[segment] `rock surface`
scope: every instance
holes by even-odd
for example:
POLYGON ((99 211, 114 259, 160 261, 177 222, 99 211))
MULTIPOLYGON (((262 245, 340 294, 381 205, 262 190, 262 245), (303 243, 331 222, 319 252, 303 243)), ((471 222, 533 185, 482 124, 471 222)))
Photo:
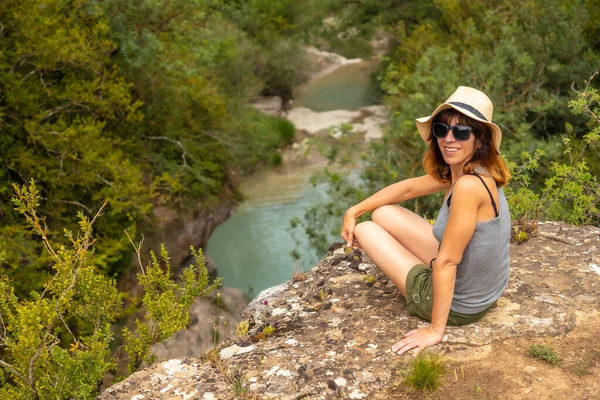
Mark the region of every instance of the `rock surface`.
MULTIPOLYGON (((332 246, 331 250, 303 281, 289 282, 261 293, 247 308, 244 315, 251 328, 247 338, 230 338, 219 347, 220 358, 208 357, 211 361, 188 358, 168 361, 139 372, 103 392, 99 399, 234 399, 246 392, 257 398, 295 399, 300 398, 320 399, 337 398, 362 399, 389 398, 388 390, 397 378, 392 366, 410 359, 411 355, 396 356, 389 349, 393 343, 411 329, 425 325, 424 321, 406 314, 404 299, 359 249, 347 252, 341 247, 332 246), (273 335, 264 335, 263 330, 268 324, 275 328, 273 335)), ((540 223, 538 235, 523 245, 511 245, 511 276, 508 288, 494 309, 480 322, 462 327, 448 327, 443 341, 431 350, 445 355, 451 360, 470 361, 488 358, 494 343, 510 342, 516 338, 561 338, 580 324, 589 323, 600 315, 600 229, 592 227, 575 227, 554 223, 540 223)), ((531 388, 521 392, 527 394, 531 388)))
POLYGON ((169 253, 172 266, 176 268, 183 264, 184 268, 189 265, 188 259, 190 255, 190 244, 197 248, 206 248, 208 241, 214 230, 231 216, 235 208, 235 204, 225 198, 216 206, 209 210, 199 209, 192 212, 183 212, 162 206, 154 208, 154 214, 159 226, 150 236, 148 242, 149 246, 156 254, 160 254, 160 243, 164 244, 169 253))
POLYGON ((389 124, 388 109, 384 106, 373 105, 359 108, 355 110, 338 110, 318 112, 308 108, 300 107, 293 108, 287 112, 286 118, 294 124, 298 130, 305 131, 310 137, 332 129, 334 138, 340 134, 335 129, 342 124, 352 124, 351 130, 356 133, 361 132, 365 134, 365 140, 379 139, 383 136, 383 132, 380 126, 389 124))
POLYGON ((283 110, 283 99, 279 96, 259 96, 253 103, 253 107, 257 110, 262 112, 267 115, 274 117, 279 117, 283 110))
POLYGON ((311 79, 315 79, 320 76, 328 74, 340 67, 345 65, 361 63, 365 60, 358 58, 352 59, 348 59, 338 54, 320 50, 314 47, 308 46, 306 51, 312 71, 311 79))

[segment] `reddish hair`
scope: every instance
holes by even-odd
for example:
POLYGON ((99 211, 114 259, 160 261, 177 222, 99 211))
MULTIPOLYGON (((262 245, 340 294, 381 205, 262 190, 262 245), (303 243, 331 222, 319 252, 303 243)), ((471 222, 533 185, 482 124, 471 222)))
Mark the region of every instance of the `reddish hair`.
MULTIPOLYGON (((446 109, 437 114, 434 118, 432 122, 440 122, 448 124, 456 117, 459 124, 472 127, 475 140, 474 146, 475 150, 470 160, 466 162, 463 168, 463 174, 471 174, 475 168, 473 164, 478 163, 488 171, 490 175, 495 181, 498 187, 504 186, 510 180, 510 174, 508 168, 493 143, 492 132, 487 124, 471 118, 453 109, 446 109)), ((429 146, 423 158, 423 166, 427 173, 438 181, 445 183, 451 183, 451 173, 449 165, 445 162, 437 141, 432 135, 428 141, 429 146)))

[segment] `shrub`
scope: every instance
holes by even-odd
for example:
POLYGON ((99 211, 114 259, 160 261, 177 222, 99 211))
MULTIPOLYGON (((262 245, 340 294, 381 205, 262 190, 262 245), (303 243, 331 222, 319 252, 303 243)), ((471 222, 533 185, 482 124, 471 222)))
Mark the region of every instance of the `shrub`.
POLYGON ((539 179, 543 169, 540 165, 545 153, 537 150, 533 155, 523 154, 523 163, 519 166, 515 163, 510 163, 513 180, 506 193, 513 219, 530 220, 546 219, 565 221, 575 225, 593 224, 598 225, 600 221, 600 186, 597 177, 590 168, 595 158, 600 140, 600 95, 596 89, 590 87, 591 80, 599 73, 594 73, 582 91, 578 92, 577 98, 569 102, 569 106, 575 115, 583 115, 589 118, 588 125, 589 131, 580 138, 563 136, 564 159, 550 162, 551 175, 545 179, 543 185, 538 191, 534 191, 531 182, 539 179))
POLYGON ((274 153, 271 157, 271 165, 276 166, 278 166, 282 164, 283 160, 283 158, 281 154, 279 153, 274 153))
MULTIPOLYGON (((96 241, 92 235, 92 226, 103 213, 104 205, 91 220, 79 213, 79 234, 65 230, 64 235, 71 245, 56 247, 44 219, 36 213, 41 197, 33 179, 29 186, 14 186, 16 193, 13 202, 16 208, 25 218, 32 232, 40 237, 44 247, 53 263, 53 275, 45 282, 43 291, 33 291, 28 299, 19 298, 15 293, 13 285, 7 277, 0 277, 0 344, 3 350, 0 374, 0 398, 63 398, 94 399, 105 372, 116 367, 116 355, 111 353, 113 338, 112 323, 123 313, 122 294, 118 292, 115 280, 99 272, 91 260, 96 241)), ((170 270, 168 252, 162 247, 160 260, 151 252, 152 263, 145 267, 140 263, 139 281, 144 290, 143 305, 146 312, 144 320, 135 320, 136 330, 123 329, 124 349, 129 356, 129 372, 137 370, 143 361, 152 362, 154 357, 148 355, 149 346, 165 339, 188 324, 189 318, 188 310, 195 299, 212 291, 219 282, 211 284, 201 251, 191 250, 197 261, 197 266, 190 266, 181 273, 181 283, 176 283, 170 270)), ((141 243, 134 248, 140 261, 141 243)))
POLYGON ((278 128, 281 138, 284 143, 290 143, 295 139, 296 129, 293 123, 288 120, 284 118, 279 118, 275 120, 275 122, 278 128))

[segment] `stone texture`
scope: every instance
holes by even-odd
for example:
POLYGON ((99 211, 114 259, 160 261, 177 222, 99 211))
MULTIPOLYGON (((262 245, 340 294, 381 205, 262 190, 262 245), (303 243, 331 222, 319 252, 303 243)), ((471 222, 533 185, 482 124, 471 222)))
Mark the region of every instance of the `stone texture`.
POLYGON ((211 364, 204 363, 197 359, 183 358, 163 362, 152 366, 113 386, 100 395, 99 399, 134 399, 138 400, 147 399, 209 399, 216 398, 221 399, 225 396, 232 399, 235 394, 226 375, 214 372, 211 364))
POLYGON ((318 112, 304 107, 299 107, 293 108, 286 113, 286 118, 294 124, 297 129, 311 136, 328 133, 331 128, 333 137, 338 138, 342 135, 338 128, 341 124, 352 124, 351 130, 356 133, 363 133, 366 141, 375 139, 379 139, 384 135, 381 126, 389 124, 389 112, 385 106, 370 106, 362 107, 355 110, 338 110, 318 112))
POLYGON ((292 122, 297 129, 306 132, 310 135, 315 135, 320 132, 325 131, 330 128, 334 128, 344 123, 349 123, 354 120, 361 118, 362 114, 360 110, 338 110, 319 112, 303 107, 295 107, 288 111, 285 116, 288 120, 292 122))
POLYGON ((340 67, 346 65, 359 63, 365 60, 358 58, 352 59, 348 59, 338 54, 320 50, 310 46, 306 50, 309 63, 308 67, 311 71, 311 79, 315 79, 320 76, 328 74, 334 71, 340 67))
POLYGON ((362 122, 354 123, 352 130, 354 132, 363 132, 366 141, 381 139, 383 136, 382 126, 389 126, 389 112, 387 108, 388 107, 375 105, 373 106, 363 107, 359 109, 366 115, 370 115, 363 118, 362 122))
POLYGON ((158 224, 157 228, 149 237, 147 243, 156 254, 160 254, 160 243, 164 244, 169 253, 172 265, 174 269, 182 265, 186 267, 194 260, 189 260, 191 244, 196 248, 206 248, 207 243, 214 230, 231 216, 236 206, 231 201, 223 200, 216 206, 208 210, 198 209, 192 212, 177 211, 172 208, 159 206, 154 209, 154 215, 158 224))
MULTIPOLYGON (((427 323, 406 313, 403 299, 392 285, 360 250, 346 251, 339 245, 333 248, 302 282, 287 282, 268 293, 264 293, 245 310, 244 318, 250 322, 251 329, 248 338, 226 340, 220 347, 221 354, 232 354, 228 359, 203 363, 198 359, 184 358, 157 365, 135 374, 104 392, 99 399, 164 398, 203 398, 209 393, 220 400, 238 398, 234 390, 242 386, 258 398, 276 398, 281 399, 376 398, 388 388, 394 379, 391 366, 411 357, 408 353, 400 357, 390 352, 391 345, 408 331, 427 323), (266 337, 261 331, 267 324, 276 328, 273 335, 266 337), (367 274, 377 279, 364 280, 367 274)), ((463 327, 448 327, 443 342, 431 349, 455 360, 474 360, 489 355, 492 342, 515 338, 554 337, 564 335, 580 323, 596 318, 600 313, 600 274, 597 270, 600 241, 600 229, 592 227, 575 227, 554 223, 540 223, 538 236, 524 244, 511 246, 511 276, 508 288, 496 307, 480 322, 463 327)))

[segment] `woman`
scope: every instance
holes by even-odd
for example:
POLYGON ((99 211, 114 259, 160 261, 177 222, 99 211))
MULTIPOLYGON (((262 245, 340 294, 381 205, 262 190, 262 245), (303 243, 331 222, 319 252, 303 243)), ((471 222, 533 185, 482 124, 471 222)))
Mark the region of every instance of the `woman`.
POLYGON ((509 171, 500 155, 501 129, 492 122, 493 106, 491 100, 483 93, 475 89, 461 86, 429 116, 416 120, 418 131, 429 146, 423 161, 427 175, 397 182, 383 189, 348 210, 345 215, 341 234, 348 246, 359 245, 390 279, 407 300, 407 308, 409 312, 431 322, 430 326, 411 331, 393 346, 392 350, 400 354, 412 349, 418 352, 441 341, 446 325, 461 325, 477 321, 494 305, 508 284, 509 266, 510 215, 502 188, 509 180, 509 171), (441 191, 446 193, 445 199, 433 226, 422 218, 394 203, 441 191), (356 225, 356 217, 372 210, 372 220, 356 225))

